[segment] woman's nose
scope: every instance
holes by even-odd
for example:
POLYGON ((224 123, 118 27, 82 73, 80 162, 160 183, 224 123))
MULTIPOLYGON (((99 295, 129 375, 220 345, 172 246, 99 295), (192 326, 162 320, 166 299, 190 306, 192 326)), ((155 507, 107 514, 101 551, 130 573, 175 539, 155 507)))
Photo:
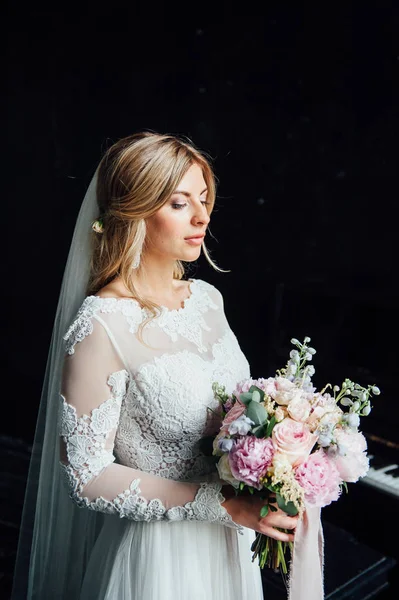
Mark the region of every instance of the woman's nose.
POLYGON ((209 221, 210 221, 210 217, 207 211, 205 206, 202 206, 202 209, 197 209, 194 215, 193 214, 193 219, 194 223, 199 224, 203 224, 208 225, 209 221))

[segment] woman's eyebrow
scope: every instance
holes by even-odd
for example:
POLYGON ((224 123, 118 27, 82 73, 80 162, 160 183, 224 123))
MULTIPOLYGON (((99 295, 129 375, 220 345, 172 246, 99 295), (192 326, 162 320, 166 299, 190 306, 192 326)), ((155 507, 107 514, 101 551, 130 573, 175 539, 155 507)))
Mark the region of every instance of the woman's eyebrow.
MULTIPOLYGON (((191 194, 189 192, 182 190, 176 190, 172 193, 175 194, 181 194, 186 196, 187 197, 191 197, 191 194)), ((207 186, 200 194, 201 195, 207 191, 209 191, 208 190, 207 186)))

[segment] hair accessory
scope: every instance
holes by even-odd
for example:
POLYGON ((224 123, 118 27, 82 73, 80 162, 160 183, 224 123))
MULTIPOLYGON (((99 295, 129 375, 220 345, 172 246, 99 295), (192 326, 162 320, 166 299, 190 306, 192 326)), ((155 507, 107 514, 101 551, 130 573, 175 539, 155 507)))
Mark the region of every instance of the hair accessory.
POLYGON ((100 218, 98 219, 92 223, 92 229, 97 233, 103 233, 104 229, 104 224, 102 219, 100 218))

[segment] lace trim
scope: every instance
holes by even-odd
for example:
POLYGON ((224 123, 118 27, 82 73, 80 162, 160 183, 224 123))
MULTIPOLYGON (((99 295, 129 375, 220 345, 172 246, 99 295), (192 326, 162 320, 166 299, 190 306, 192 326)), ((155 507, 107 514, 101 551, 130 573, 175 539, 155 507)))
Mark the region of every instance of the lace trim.
MULTIPOLYGON (((219 306, 211 299, 208 292, 211 285, 201 280, 193 279, 190 284, 191 294, 184 302, 184 306, 178 309, 171 310, 161 305, 160 314, 148 323, 149 327, 160 327, 174 342, 180 336, 195 344, 200 352, 206 352, 207 348, 202 341, 202 331, 210 331, 203 316, 209 309, 218 310, 219 306)), ((93 332, 93 324, 92 320, 95 316, 96 311, 107 313, 122 312, 126 319, 131 333, 136 333, 141 323, 151 315, 147 309, 141 308, 136 300, 127 298, 105 298, 93 295, 85 298, 74 320, 63 337, 65 341, 66 352, 71 355, 75 352, 75 345, 93 332)))
POLYGON ((193 501, 186 504, 182 507, 174 507, 168 510, 166 514, 168 520, 174 521, 181 520, 191 520, 217 522, 222 524, 228 527, 236 529, 241 534, 243 534, 243 527, 235 523, 228 512, 221 504, 225 499, 221 492, 222 484, 216 482, 212 483, 205 482, 200 484, 200 487, 193 501))
MULTIPOLYGON (((141 494, 140 485, 140 479, 134 479, 128 489, 121 493, 113 500, 108 500, 101 496, 92 502, 86 497, 82 497, 76 492, 70 495, 79 507, 84 507, 90 510, 111 514, 119 514, 119 518, 126 518, 131 520, 148 522, 156 520, 178 521, 189 520, 214 522, 235 529, 242 535, 243 527, 234 522, 227 511, 221 504, 225 499, 220 492, 222 485, 218 483, 201 483, 194 500, 183 506, 179 506, 166 510, 160 498, 147 501, 141 494)), ((65 474, 68 479, 68 473, 65 474)))
POLYGON ((65 347, 67 353, 71 355, 75 353, 74 347, 77 343, 83 341, 84 338, 93 332, 93 326, 92 317, 94 316, 96 308, 93 301, 87 302, 85 300, 79 309, 75 319, 68 329, 63 338, 66 342, 65 347))
POLYGON ((207 347, 203 344, 202 337, 202 331, 211 331, 203 316, 210 308, 214 310, 219 309, 218 305, 214 303, 204 289, 202 294, 194 294, 195 287, 193 287, 192 295, 186 300, 183 308, 170 311, 162 306, 160 316, 156 319, 149 322, 148 327, 154 327, 159 326, 173 341, 177 341, 180 336, 195 344, 199 352, 207 352, 207 347), (195 318, 192 317, 195 312, 195 318))
POLYGON ((126 383, 129 373, 125 370, 112 373, 108 378, 107 383, 111 389, 111 397, 91 412, 91 417, 85 414, 78 418, 76 409, 66 401, 65 397, 60 393, 60 397, 62 401, 61 414, 59 425, 59 434, 63 439, 66 446, 66 451, 69 465, 65 465, 61 463, 64 477, 73 494, 80 494, 87 483, 93 478, 99 475, 103 469, 115 461, 112 451, 106 448, 107 436, 117 427, 123 398, 126 393, 126 383))

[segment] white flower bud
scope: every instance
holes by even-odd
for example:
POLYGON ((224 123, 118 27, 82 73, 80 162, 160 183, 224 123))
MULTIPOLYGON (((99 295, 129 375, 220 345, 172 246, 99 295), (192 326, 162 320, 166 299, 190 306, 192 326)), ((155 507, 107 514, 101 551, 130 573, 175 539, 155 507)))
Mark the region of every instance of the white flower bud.
POLYGON ((355 402, 354 401, 351 408, 351 412, 356 412, 360 407, 360 403, 357 399, 355 402))
POLYGON ((311 340, 311 338, 307 336, 304 338, 304 342, 305 344, 310 342, 311 340))
POLYGON ((312 353, 311 355, 308 351, 305 356, 305 358, 307 361, 311 361, 312 359, 312 353))
POLYGON ((369 403, 368 405, 366 405, 363 409, 361 414, 363 415, 361 416, 366 416, 370 414, 371 411, 371 407, 369 403))
POLYGON ((320 433, 318 440, 318 444, 322 447, 326 447, 330 446, 332 440, 331 433, 322 433, 321 435, 320 433))
POLYGON ((316 354, 316 350, 314 348, 310 347, 306 350, 311 354, 314 355, 316 354))
POLYGON ((353 402, 351 399, 343 397, 340 401, 341 405, 346 406, 352 406, 353 402))
POLYGON ((360 423, 360 418, 358 414, 356 413, 348 413, 343 416, 345 421, 349 426, 350 427, 354 429, 358 427, 360 423))
POLYGON ((339 392, 340 390, 339 386, 337 385, 336 384, 333 388, 334 393, 335 392, 339 392))
POLYGON ((371 389, 372 393, 375 395, 380 395, 380 390, 377 386, 373 386, 371 389))
POLYGON ((104 227, 103 228, 103 223, 101 219, 98 219, 92 223, 92 229, 97 233, 103 233, 104 227))
POLYGON ((296 361, 297 363, 299 360, 299 352, 296 350, 291 350, 290 354, 290 358, 296 361))
POLYGON ((290 340, 292 344, 296 345, 300 345, 299 339, 298 341, 296 338, 293 338, 290 340))

